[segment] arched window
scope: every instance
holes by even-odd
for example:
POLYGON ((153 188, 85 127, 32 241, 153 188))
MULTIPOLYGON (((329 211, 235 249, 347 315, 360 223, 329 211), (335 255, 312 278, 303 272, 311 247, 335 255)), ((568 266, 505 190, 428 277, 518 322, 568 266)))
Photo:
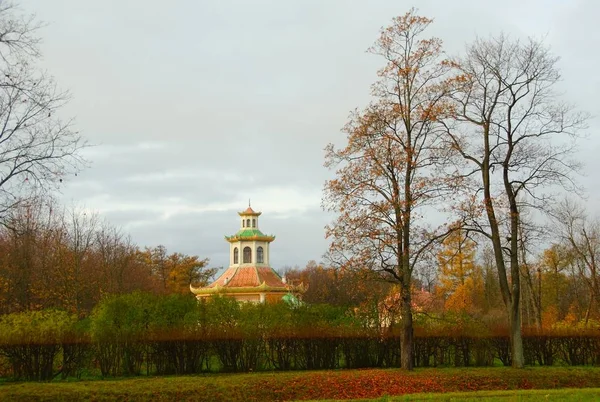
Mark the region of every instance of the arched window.
POLYGON ((251 248, 249 247, 245 247, 243 250, 243 263, 251 263, 252 261, 251 254, 251 248))
POLYGON ((235 247, 233 253, 233 262, 234 264, 238 264, 239 260, 239 251, 237 247, 235 247))
POLYGON ((262 263, 264 262, 264 258, 263 249, 262 247, 258 247, 257 250, 257 263, 262 263))
POLYGON ((250 227, 250 219, 247 219, 246 222, 246 227, 250 227))
POLYGON ((252 219, 252 227, 255 228, 256 226, 256 219, 252 219))
POLYGON ((245 221, 243 218, 242 222, 242 226, 245 227, 245 221))

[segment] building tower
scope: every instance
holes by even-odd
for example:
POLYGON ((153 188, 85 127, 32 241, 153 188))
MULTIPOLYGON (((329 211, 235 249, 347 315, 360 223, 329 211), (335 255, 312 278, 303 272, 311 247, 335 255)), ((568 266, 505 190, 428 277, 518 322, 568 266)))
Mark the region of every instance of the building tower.
POLYGON ((269 244, 275 240, 275 236, 263 234, 259 229, 259 217, 262 212, 256 212, 249 206, 244 212, 238 212, 240 219, 240 228, 236 234, 224 238, 229 244, 229 251, 230 261, 229 268, 217 279, 212 284, 202 288, 195 288, 190 285, 191 290, 199 300, 217 294, 233 297, 237 300, 261 303, 279 301, 287 295, 293 293, 301 293, 305 290, 303 286, 289 286, 282 279, 270 266, 269 261, 270 253, 269 244))

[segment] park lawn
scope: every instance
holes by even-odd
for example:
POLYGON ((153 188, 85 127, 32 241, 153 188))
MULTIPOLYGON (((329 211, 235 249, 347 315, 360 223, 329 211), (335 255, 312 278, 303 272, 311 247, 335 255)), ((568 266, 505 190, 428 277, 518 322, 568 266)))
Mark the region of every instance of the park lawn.
MULTIPOLYGON (((391 396, 424 393, 574 388, 600 388, 600 368, 584 367, 537 367, 518 370, 509 368, 479 368, 417 369, 412 372, 396 369, 378 369, 232 374, 211 374, 191 376, 144 377, 109 380, 103 380, 42 383, 6 382, 0 385, 0 400, 23 401, 65 400, 126 401, 148 400, 157 401, 178 400, 201 401, 261 401, 370 399, 391 396)), ((413 395, 408 400, 413 400, 418 395, 413 395)), ((573 391, 567 391, 567 395, 571 395, 573 391)))
POLYGON ((465 401, 480 402, 507 402, 516 401, 520 402, 527 401, 559 401, 563 402, 596 401, 600 398, 600 388, 564 388, 566 389, 538 390, 520 390, 498 391, 483 391, 440 393, 412 394, 401 396, 387 396, 379 398, 371 399, 337 400, 322 400, 319 402, 403 402, 424 401, 461 402, 465 401))

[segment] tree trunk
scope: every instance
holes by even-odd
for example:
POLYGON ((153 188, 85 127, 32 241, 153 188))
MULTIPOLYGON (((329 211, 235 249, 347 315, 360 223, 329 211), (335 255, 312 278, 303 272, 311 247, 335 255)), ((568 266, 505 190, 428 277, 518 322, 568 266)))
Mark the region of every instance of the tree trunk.
POLYGON ((520 308, 521 288, 520 283, 521 273, 518 255, 519 246, 518 243, 519 235, 518 231, 520 227, 519 212, 516 200, 516 196, 508 179, 508 167, 506 163, 504 165, 504 179, 505 189, 510 205, 510 254, 511 284, 509 310, 511 351, 512 353, 512 368, 524 368, 523 346, 522 341, 520 308))
MULTIPOLYGON (((519 231, 520 247, 522 266, 522 271, 530 296, 531 303, 534 311, 534 319, 538 330, 542 330, 541 305, 541 286, 539 286, 537 294, 532 278, 529 264, 527 262, 527 255, 525 247, 525 243, 523 229, 522 225, 519 225, 519 231)), ((538 268, 538 280, 541 285, 541 274, 539 266, 538 268)))
POLYGON ((413 324, 411 300, 410 283, 406 284, 402 283, 402 322, 401 345, 401 367, 407 370, 411 370, 414 368, 413 349, 413 340, 414 336, 413 329, 413 324))
MULTIPOLYGON (((414 369, 413 348, 413 343, 414 339, 411 294, 412 275, 411 256, 411 223, 412 201, 412 175, 413 151, 410 146, 404 150, 409 157, 408 162, 405 166, 404 198, 406 203, 402 216, 402 253, 401 257, 402 263, 402 308, 403 316, 401 350, 401 368, 408 370, 414 369)), ((410 128, 410 120, 406 122, 408 144, 412 144, 412 138, 410 128)))
POLYGON ((521 320, 519 304, 513 302, 510 306, 509 317, 510 315, 510 339, 512 362, 512 368, 524 368, 523 346, 521 328, 521 320))
POLYGON ((584 321, 584 327, 587 328, 590 317, 590 314, 594 300, 594 296, 592 292, 590 295, 590 298, 587 309, 586 310, 584 321))
MULTIPOLYGON (((541 296, 539 292, 537 292, 533 282, 529 268, 525 263, 523 267, 523 274, 527 288, 530 297, 531 305, 533 309, 534 320, 537 328, 540 330, 542 329, 541 308, 541 296)), ((541 278, 541 274, 537 276, 541 278)))
MULTIPOLYGON (((522 342, 520 305, 521 291, 520 281, 521 277, 521 270, 519 269, 518 248, 518 240, 519 214, 514 194, 509 192, 509 186, 506 184, 506 191, 509 197, 511 218, 510 219, 511 232, 510 245, 510 261, 511 277, 510 302, 507 304, 510 310, 509 313, 510 335, 512 359, 512 368, 524 368, 523 346, 522 342)), ((505 185, 507 182, 507 177, 505 172, 505 185)))

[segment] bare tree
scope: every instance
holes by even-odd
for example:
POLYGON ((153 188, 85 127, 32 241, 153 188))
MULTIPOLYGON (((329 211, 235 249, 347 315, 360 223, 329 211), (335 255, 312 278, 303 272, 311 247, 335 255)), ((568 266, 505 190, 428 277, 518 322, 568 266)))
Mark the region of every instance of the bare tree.
POLYGON ((570 200, 565 200, 555 209, 553 213, 555 220, 557 231, 560 235, 562 240, 569 248, 576 258, 576 264, 580 276, 588 288, 590 294, 588 307, 585 316, 585 325, 587 325, 593 308, 600 312, 600 220, 596 219, 591 219, 585 212, 583 207, 570 200))
POLYGON ((123 294, 139 288, 148 291, 157 289, 155 281, 152 276, 150 264, 141 257, 146 254, 141 252, 131 239, 116 228, 106 222, 102 222, 98 228, 94 242, 95 246, 95 256, 99 279, 99 291, 101 295, 110 294, 123 294))
POLYGON ((95 271, 97 267, 93 266, 90 257, 95 247, 95 239, 98 231, 99 221, 98 215, 78 208, 73 207, 68 211, 64 211, 62 219, 62 231, 67 234, 65 238, 65 256, 56 270, 56 288, 60 289, 66 303, 76 314, 80 315, 91 310, 97 301, 98 275, 95 271))
MULTIPOLYGON (((545 238, 543 227, 534 222, 529 210, 521 210, 520 215, 518 232, 519 262, 522 278, 525 282, 525 302, 522 310, 528 310, 527 318, 530 322, 532 318, 539 331, 542 327, 542 306, 541 283, 541 269, 539 261, 535 261, 534 255, 536 246, 545 238), (532 312, 528 313, 530 307, 532 312)), ((531 323, 526 321, 529 325, 531 323)))
POLYGON ((519 233, 521 212, 528 208, 543 210, 551 204, 558 188, 575 188, 571 174, 579 167, 572 158, 574 147, 574 137, 584 125, 587 116, 573 111, 571 106, 560 102, 554 87, 560 77, 556 64, 557 60, 541 42, 531 39, 524 42, 509 39, 503 35, 486 40, 479 39, 467 47, 466 55, 456 61, 460 74, 458 82, 463 86, 455 96, 454 118, 448 125, 448 144, 463 157, 465 176, 471 178, 471 196, 463 211, 470 213, 470 230, 485 236, 492 243, 502 297, 506 307, 510 331, 512 362, 513 367, 524 367, 521 331, 520 302, 519 233))
POLYGON ((78 133, 72 130, 70 121, 62 121, 58 116, 58 112, 69 99, 68 93, 59 90, 52 77, 36 68, 36 64, 40 57, 38 46, 40 41, 36 34, 40 25, 31 18, 22 17, 16 13, 16 7, 3 0, 0 4, 0 223, 4 214, 33 193, 46 191, 58 185, 67 175, 78 171, 84 162, 79 152, 85 144, 78 133))
POLYGON ((413 326, 411 292, 414 271, 428 254, 429 246, 444 233, 434 233, 425 223, 424 217, 428 208, 454 185, 436 168, 444 150, 440 141, 440 132, 437 120, 445 112, 448 74, 450 65, 442 60, 441 41, 436 38, 422 38, 423 33, 433 20, 417 16, 413 9, 405 15, 395 18, 390 26, 384 29, 370 52, 382 57, 386 64, 378 72, 380 79, 372 86, 372 94, 377 100, 362 112, 354 112, 344 130, 347 134, 347 146, 336 150, 331 143, 326 150, 326 167, 337 167, 336 178, 326 183, 323 204, 326 209, 339 212, 338 218, 327 228, 327 236, 332 239, 330 250, 333 262, 356 269, 368 268, 379 272, 388 280, 400 284, 402 320, 401 364, 406 370, 413 367, 413 326))

